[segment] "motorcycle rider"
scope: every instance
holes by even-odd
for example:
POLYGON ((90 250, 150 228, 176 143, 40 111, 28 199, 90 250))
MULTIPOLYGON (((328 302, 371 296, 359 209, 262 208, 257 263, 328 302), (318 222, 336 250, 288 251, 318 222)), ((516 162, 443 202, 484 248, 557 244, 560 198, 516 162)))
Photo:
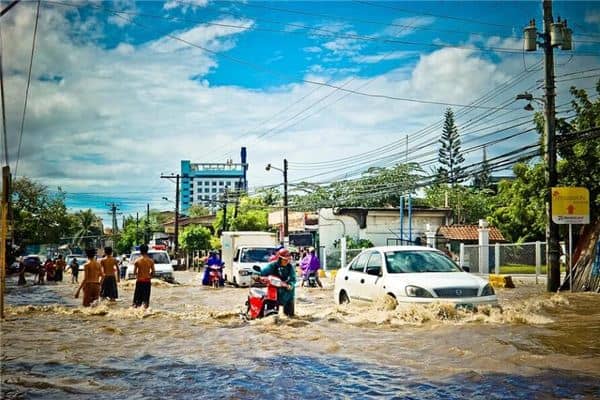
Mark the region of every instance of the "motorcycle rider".
MULTIPOLYGON (((202 284, 206 286, 211 286, 210 277, 210 268, 207 268, 214 265, 221 267, 224 265, 223 261, 219 257, 217 251, 213 250, 209 253, 210 255, 206 262, 206 267, 204 271, 203 279, 202 280, 202 284)), ((224 281, 222 271, 222 267, 221 269, 220 274, 221 272, 220 286, 224 286, 224 281)))
POLYGON ((295 269, 291 262, 291 255, 288 249, 282 248, 277 253, 277 259, 269 263, 262 268, 260 274, 262 276, 274 275, 278 277, 289 285, 287 288, 277 288, 279 305, 283 306, 284 314, 290 317, 294 317, 295 299, 295 290, 296 276, 295 269))
POLYGON ((317 285, 321 288, 324 288, 319 278, 318 271, 320 268, 320 263, 318 258, 315 253, 315 250, 312 246, 307 253, 305 257, 303 257, 300 263, 300 267, 302 272, 302 277, 303 279, 301 284, 302 288, 308 280, 310 275, 314 274, 317 285))

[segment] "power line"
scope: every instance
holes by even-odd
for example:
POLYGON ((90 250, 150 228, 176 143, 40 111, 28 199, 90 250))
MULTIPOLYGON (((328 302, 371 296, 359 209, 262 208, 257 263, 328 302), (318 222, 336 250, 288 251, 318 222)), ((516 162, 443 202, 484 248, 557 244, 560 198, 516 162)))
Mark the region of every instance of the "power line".
POLYGON ((27 107, 29 90, 30 86, 33 61, 34 57, 36 40, 37 31, 40 9, 41 0, 37 1, 36 15, 34 29, 33 33, 32 44, 29 67, 27 83, 26 87, 24 104, 20 129, 17 154, 15 165, 15 169, 14 173, 16 178, 18 175, 17 171, 19 163, 22 143, 27 107))

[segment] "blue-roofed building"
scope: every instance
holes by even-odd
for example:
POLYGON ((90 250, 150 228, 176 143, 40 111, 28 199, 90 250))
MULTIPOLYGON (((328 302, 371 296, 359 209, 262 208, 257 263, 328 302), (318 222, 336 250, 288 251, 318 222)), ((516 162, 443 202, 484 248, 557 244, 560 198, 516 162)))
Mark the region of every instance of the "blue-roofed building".
POLYGON ((231 193, 234 192, 247 191, 247 170, 248 166, 246 158, 246 148, 242 146, 241 153, 241 163, 233 163, 232 159, 224 163, 193 163, 188 160, 181 160, 181 213, 186 214, 191 206, 195 204, 199 204, 214 212, 223 206, 219 200, 223 200, 223 195, 226 191, 231 193))

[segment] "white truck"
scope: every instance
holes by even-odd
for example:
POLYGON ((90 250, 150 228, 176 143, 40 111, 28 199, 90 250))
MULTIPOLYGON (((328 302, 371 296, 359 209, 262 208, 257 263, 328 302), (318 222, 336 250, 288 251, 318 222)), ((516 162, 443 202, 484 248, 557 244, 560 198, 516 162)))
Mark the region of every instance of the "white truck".
POLYGON ((261 267, 267 264, 269 259, 277 249, 278 242, 275 234, 267 232, 239 231, 241 232, 222 232, 221 238, 222 250, 222 260, 224 263, 224 280, 236 286, 250 286, 251 282, 252 267, 256 265, 261 267))

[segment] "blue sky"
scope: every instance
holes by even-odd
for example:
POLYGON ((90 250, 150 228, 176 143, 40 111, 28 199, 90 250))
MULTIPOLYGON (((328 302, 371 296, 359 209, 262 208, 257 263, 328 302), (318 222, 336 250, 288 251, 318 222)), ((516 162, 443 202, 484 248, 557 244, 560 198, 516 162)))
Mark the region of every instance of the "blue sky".
MULTIPOLYGON (((270 2, 154 1, 75 2, 57 1, 42 2, 25 127, 17 173, 65 190, 70 208, 90 208, 105 214, 107 202, 117 201, 125 213, 143 212, 146 202, 159 209, 173 208, 163 197, 174 198, 174 184, 160 178, 161 173, 177 172, 181 158, 195 162, 239 160, 239 147, 248 146, 250 187, 279 183, 281 174, 265 171, 263 165, 290 160, 290 181, 341 179, 349 171, 403 161, 405 154, 404 138, 408 135, 410 160, 432 168, 431 153, 436 151, 440 128, 421 129, 440 122, 447 104, 453 104, 465 149, 531 127, 521 103, 510 103, 516 94, 528 89, 540 97, 543 71, 535 70, 543 52, 522 54, 522 29, 533 17, 541 29, 541 2, 370 2, 270 2), (477 109, 461 108, 497 88, 477 109), (334 87, 397 98, 387 99, 350 94, 334 87), (326 83, 335 87, 316 86, 314 82, 326 83), (513 121, 524 123, 509 130, 513 121)), ((568 19, 575 40, 573 52, 556 51, 557 66, 558 86, 557 105, 568 103, 567 89, 571 85, 592 89, 599 72, 579 73, 600 67, 600 5, 596 2, 556 2, 553 15, 568 19)), ((35 13, 35 2, 22 2, 2 18, 2 32, 11 166, 15 164, 35 13)), ((536 133, 528 133, 486 148, 489 158, 536 141, 536 133)), ((481 148, 466 154, 468 164, 482 158, 481 148)))

